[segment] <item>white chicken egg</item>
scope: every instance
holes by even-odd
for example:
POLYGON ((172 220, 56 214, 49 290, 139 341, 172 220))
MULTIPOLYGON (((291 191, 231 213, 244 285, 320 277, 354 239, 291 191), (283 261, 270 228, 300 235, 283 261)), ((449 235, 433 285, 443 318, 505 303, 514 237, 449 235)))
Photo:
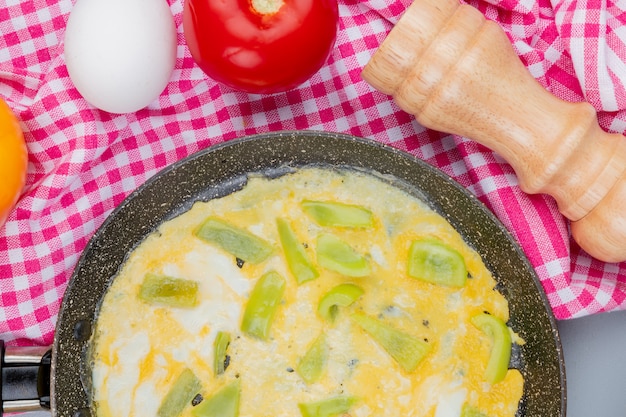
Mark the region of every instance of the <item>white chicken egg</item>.
POLYGON ((68 20, 65 35, 65 58, 69 76, 79 92, 91 105, 111 113, 128 113, 142 109, 154 101, 164 90, 170 78, 175 65, 177 41, 176 30, 173 18, 166 0, 78 0, 73 9, 68 20))

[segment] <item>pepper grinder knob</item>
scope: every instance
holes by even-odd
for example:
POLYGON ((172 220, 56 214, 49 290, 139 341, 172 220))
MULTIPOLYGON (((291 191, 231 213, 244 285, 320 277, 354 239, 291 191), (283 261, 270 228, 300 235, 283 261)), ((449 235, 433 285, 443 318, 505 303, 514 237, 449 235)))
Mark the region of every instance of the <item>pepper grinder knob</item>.
POLYGON ((362 71, 362 77, 374 88, 393 97, 398 106, 412 115, 425 127, 470 138, 498 153, 514 168, 524 192, 549 194, 555 199, 562 214, 571 220, 572 235, 582 248, 598 259, 609 262, 626 261, 626 137, 603 131, 598 124, 595 109, 588 103, 570 103, 553 96, 535 80, 514 51, 506 34, 498 24, 488 20, 476 9, 457 0, 414 0, 362 71))

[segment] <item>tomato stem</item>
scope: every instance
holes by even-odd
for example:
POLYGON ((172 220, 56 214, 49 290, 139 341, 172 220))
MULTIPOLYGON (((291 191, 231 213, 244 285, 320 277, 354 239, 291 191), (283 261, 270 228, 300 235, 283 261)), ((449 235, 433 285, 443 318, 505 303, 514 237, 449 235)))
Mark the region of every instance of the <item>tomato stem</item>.
POLYGON ((284 4, 284 0, 250 0, 251 6, 253 11, 261 15, 269 15, 277 13, 284 4))

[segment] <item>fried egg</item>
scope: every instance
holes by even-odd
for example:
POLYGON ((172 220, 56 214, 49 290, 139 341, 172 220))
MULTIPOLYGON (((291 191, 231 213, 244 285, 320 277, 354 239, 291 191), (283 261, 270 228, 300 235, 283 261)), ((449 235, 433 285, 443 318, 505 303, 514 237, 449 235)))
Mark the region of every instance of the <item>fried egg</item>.
MULTIPOLYGON (((486 311, 506 322, 509 314, 507 301, 495 288, 496 282, 479 256, 444 218, 427 207, 422 201, 374 174, 339 169, 304 168, 274 179, 252 175, 243 189, 221 198, 195 203, 190 210, 164 224, 146 238, 129 256, 102 301, 92 342, 93 409, 97 417, 155 417, 183 369, 191 369, 201 384, 178 414, 183 417, 197 416, 194 410, 234 380, 240 384, 239 417, 302 416, 302 405, 346 395, 355 400, 340 415, 356 417, 406 416, 411 417, 460 417, 466 405, 489 417, 515 417, 523 391, 523 376, 517 369, 509 369, 503 379, 495 384, 485 380, 485 371, 491 355, 491 339, 471 323, 472 316, 486 311), (440 285, 414 278, 406 272, 411 241, 425 237, 434 238, 457 251, 465 262, 469 279, 460 287, 440 285), (268 242, 273 251, 261 263, 245 262, 218 246, 199 238, 196 232, 207 218, 218 218, 268 242), (260 278, 270 271, 277 272, 286 282, 266 339, 251 337, 242 330, 242 322, 250 296, 260 278), (355 312, 366 315, 424 342, 429 351, 414 369, 407 371, 386 349, 351 318, 355 312), (321 233, 334 233, 365 258, 369 267, 367 275, 352 277, 321 266, 316 255, 316 240, 321 233), (197 301, 193 306, 177 307, 147 302, 138 295, 147 274, 180 278, 197 283, 197 301), (332 201, 367 208, 374 218, 371 227, 322 226, 302 211, 302 201, 332 201), (319 276, 299 284, 287 264, 276 225, 277 220, 286 218, 319 276), (352 304, 338 309, 332 322, 319 316, 319 300, 334 287, 347 282, 362 288, 362 294, 352 304), (308 383, 296 369, 319 335, 324 333, 328 351, 318 379, 308 383), (215 338, 220 331, 231 335, 223 374, 214 372, 215 338)), ((524 342, 510 329, 515 343, 524 342)))

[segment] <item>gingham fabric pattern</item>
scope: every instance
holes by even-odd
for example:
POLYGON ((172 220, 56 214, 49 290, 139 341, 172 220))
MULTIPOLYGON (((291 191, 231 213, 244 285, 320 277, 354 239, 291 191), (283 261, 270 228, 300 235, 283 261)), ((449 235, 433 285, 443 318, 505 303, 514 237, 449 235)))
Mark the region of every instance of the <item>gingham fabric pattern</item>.
MULTIPOLYGON (((343 132, 380 141, 410 153, 445 171, 482 200, 516 237, 536 269, 557 318, 563 319, 626 308, 626 264, 605 264, 591 258, 571 241, 568 225, 551 198, 521 193, 512 168, 495 153, 468 139, 427 130, 400 109, 387 96, 375 91, 359 77, 362 69, 411 0, 339 0, 340 26, 336 44, 326 65, 307 82, 293 91, 269 96, 250 95, 228 89, 207 78, 192 59, 182 36, 182 0, 168 0, 178 31, 177 63, 171 80, 163 94, 147 108, 131 114, 113 115, 91 108, 72 85, 64 62, 63 39, 66 22, 73 5, 73 0, 4 0, 0 10, 0 95, 20 118, 29 149, 27 184, 20 201, 0 233, 0 337, 13 344, 51 343, 63 293, 83 248, 107 216, 131 192, 164 167, 210 145, 246 135, 276 130, 305 129, 343 132)), ((626 130, 626 97, 622 80, 626 80, 626 63, 624 1, 592 0, 472 0, 468 2, 503 27, 522 60, 534 77, 555 95, 570 101, 588 100, 597 108, 603 129, 619 132, 626 130)))

